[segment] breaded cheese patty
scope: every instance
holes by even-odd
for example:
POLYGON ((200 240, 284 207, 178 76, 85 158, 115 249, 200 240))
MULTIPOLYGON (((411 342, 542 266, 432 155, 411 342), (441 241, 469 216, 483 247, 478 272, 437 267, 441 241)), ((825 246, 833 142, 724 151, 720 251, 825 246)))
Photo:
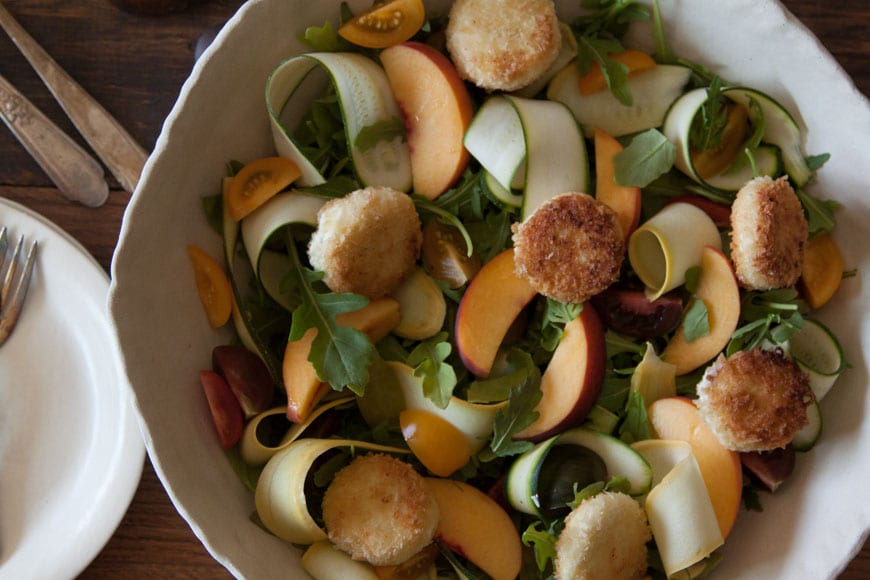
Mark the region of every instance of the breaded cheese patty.
POLYGON ((528 280, 539 293, 559 301, 569 303, 581 303, 604 290, 618 279, 625 252, 624 238, 615 212, 603 203, 584 193, 566 193, 550 199, 524 221, 513 226, 516 274, 528 280))
POLYGON ((739 452, 762 451, 785 447, 808 422, 806 408, 814 400, 807 375, 781 349, 769 350, 758 347, 748 351, 741 351, 728 358, 721 354, 708 369, 697 386, 697 405, 700 413, 724 447, 739 452))
POLYGON ((419 256, 422 244, 421 222, 411 199, 407 194, 387 187, 369 187, 349 193, 344 197, 329 201, 318 211, 318 226, 311 238, 308 249, 310 262, 315 269, 323 271, 325 284, 334 292, 352 292, 376 299, 394 291, 412 271, 419 256))
POLYGON ((557 57, 561 46, 561 34, 553 0, 456 0, 452 6, 446 31, 446 45, 459 74, 465 79, 486 90, 514 91, 529 84, 545 72, 557 57))
POLYGON ((645 513, 636 500, 623 493, 603 492, 581 502, 565 519, 565 527, 559 536, 555 545, 555 575, 558 580, 630 580, 642 578, 647 570, 647 543, 651 537, 645 513))
POLYGON ((439 519, 438 505, 422 477, 409 465, 394 457, 382 454, 372 454, 358 457, 340 471, 327 489, 322 503, 324 524, 331 542, 357 560, 363 560, 378 566, 398 565, 407 560, 432 542, 439 519))
POLYGON ((793 286, 800 277, 805 243, 808 236, 808 225, 799 200, 785 176, 774 181, 771 177, 763 176, 752 180, 740 189, 732 205, 731 218, 731 257, 735 267, 735 273, 742 286, 751 290, 767 290, 793 286))

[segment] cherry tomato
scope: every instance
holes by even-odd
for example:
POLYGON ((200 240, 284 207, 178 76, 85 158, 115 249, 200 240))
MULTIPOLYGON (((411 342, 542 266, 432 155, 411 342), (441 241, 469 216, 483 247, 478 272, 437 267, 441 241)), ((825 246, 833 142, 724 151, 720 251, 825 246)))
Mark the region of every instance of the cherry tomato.
POLYGON ((399 417, 400 425, 404 439, 413 453, 430 472, 441 477, 446 477, 465 465, 469 461, 471 453, 468 443, 462 433, 454 426, 444 419, 430 412, 416 409, 406 409, 401 412, 399 417))
POLYGON ((379 49, 402 43, 414 36, 421 28, 425 21, 425 10, 422 0, 389 0, 385 2, 377 2, 373 8, 361 14, 355 16, 339 28, 338 34, 350 42, 363 47, 379 49))
POLYGON ((449 283, 452 288, 457 288, 463 285, 473 277, 481 267, 480 258, 475 252, 469 257, 467 251, 467 246, 460 232, 455 228, 441 223, 436 220, 432 220, 424 228, 423 234, 422 257, 425 266, 436 279, 449 283))
POLYGON ((221 447, 227 449, 236 444, 241 437, 244 427, 243 411, 239 402, 226 381, 215 371, 200 371, 200 379, 209 407, 221 447))
POLYGON ((818 234, 806 242, 799 288, 812 309, 817 309, 829 301, 839 287, 843 276, 844 262, 838 246, 833 237, 828 234, 818 234))
POLYGON ((236 221, 241 220, 289 185, 301 175, 300 169, 292 160, 281 157, 268 157, 253 161, 244 166, 230 181, 225 192, 225 202, 231 217, 236 221))
POLYGON ((232 312, 233 300, 230 283, 224 271, 217 261, 196 245, 191 244, 186 248, 192 264, 199 297, 211 326, 217 328, 227 323, 232 312))

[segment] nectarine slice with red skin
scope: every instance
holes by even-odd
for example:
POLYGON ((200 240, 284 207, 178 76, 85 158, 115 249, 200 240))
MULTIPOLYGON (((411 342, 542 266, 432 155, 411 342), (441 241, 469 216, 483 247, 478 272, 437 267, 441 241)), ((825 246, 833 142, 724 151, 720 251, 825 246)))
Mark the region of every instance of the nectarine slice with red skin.
POLYGON ((526 280, 515 273, 514 252, 511 248, 502 252, 486 263, 472 280, 462 298, 458 309, 455 326, 456 346, 461 359, 468 370, 478 377, 486 377, 490 372, 501 344, 513 322, 538 293, 526 280))
POLYGON ((591 305, 585 304, 579 316, 565 326, 563 335, 542 377, 540 386, 542 397, 535 410, 539 413, 537 420, 514 437, 540 442, 550 436, 580 424, 594 404, 601 390, 603 382, 607 358, 604 330, 596 311, 591 305))
POLYGON ((441 53, 426 44, 410 41, 387 48, 381 52, 380 58, 406 125, 414 192, 433 200, 446 191, 461 175, 471 157, 463 144, 463 138, 473 116, 472 102, 467 89, 450 60, 441 53))
POLYGON ((655 401, 647 410, 649 420, 653 430, 658 438, 687 441, 691 446, 709 494, 723 538, 727 537, 735 522, 740 506, 743 483, 740 455, 723 447, 714 433, 706 423, 691 400, 684 397, 670 397, 655 401))
POLYGON ((620 185, 616 182, 615 173, 614 157, 623 150, 623 146, 613 137, 604 131, 596 128, 594 132, 595 163, 596 173, 596 189, 595 198, 614 210, 617 215, 626 242, 639 223, 641 215, 641 190, 637 187, 620 185))
POLYGON ((684 375, 710 361, 726 347, 738 324, 741 305, 738 285, 731 263, 721 251, 711 246, 706 246, 702 251, 700 266, 701 271, 694 299, 703 301, 706 306, 709 325, 709 333, 690 342, 686 338, 682 325, 675 333, 662 352, 661 358, 677 367, 677 375, 684 375))
POLYGON ((507 512, 494 500, 482 491, 466 483, 447 479, 425 478, 426 485, 434 495, 439 508, 440 516, 434 537, 450 549, 472 562, 495 580, 514 580, 520 572, 522 563, 522 543, 518 532, 507 512))

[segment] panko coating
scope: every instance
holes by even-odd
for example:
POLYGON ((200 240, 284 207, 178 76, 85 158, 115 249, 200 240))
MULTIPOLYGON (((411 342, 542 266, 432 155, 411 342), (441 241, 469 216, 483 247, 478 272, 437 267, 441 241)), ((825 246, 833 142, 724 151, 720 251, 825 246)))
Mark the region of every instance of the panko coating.
POLYGON ((764 176, 752 180, 740 189, 732 205, 731 218, 731 257, 735 267, 735 273, 742 286, 750 290, 766 290, 793 286, 800 278, 805 244, 808 237, 808 226, 800 201, 785 177, 774 180, 770 177, 764 176))
POLYGON ((308 251, 310 262, 315 269, 323 271, 325 284, 334 292, 349 292, 364 295, 371 299, 380 298, 395 290, 414 269, 422 244, 422 230, 421 223, 413 202, 407 194, 387 187, 368 187, 327 202, 318 212, 318 225, 310 240, 308 251))
POLYGON ((358 457, 339 471, 327 489, 322 502, 324 524, 331 542, 357 560, 363 560, 377 566, 388 566, 402 564, 432 542, 439 519, 439 512, 436 500, 423 479, 409 464, 386 454, 371 454, 358 457))
POLYGON ((618 280, 625 253, 624 237, 615 212, 603 203, 584 193, 567 193, 556 196, 540 207, 522 223, 513 225, 516 274, 527 280, 539 293, 564 303, 581 303, 604 290, 618 280))
POLYGON ((644 511, 636 500, 624 493, 602 492, 581 502, 565 519, 565 527, 559 536, 555 545, 555 575, 558 580, 630 580, 643 578, 647 568, 647 542, 652 538, 644 511))
POLYGON ((713 431, 722 445, 731 450, 740 452, 763 451, 785 447, 808 422, 806 408, 815 400, 809 385, 809 377, 780 349, 769 350, 757 347, 748 351, 741 351, 727 358, 722 354, 707 369, 697 387, 697 404, 700 414, 713 431))
POLYGON ((545 72, 558 56, 561 45, 561 34, 553 0, 456 0, 452 6, 446 31, 446 43, 448 51, 461 77, 486 90, 514 91, 529 84, 545 72))

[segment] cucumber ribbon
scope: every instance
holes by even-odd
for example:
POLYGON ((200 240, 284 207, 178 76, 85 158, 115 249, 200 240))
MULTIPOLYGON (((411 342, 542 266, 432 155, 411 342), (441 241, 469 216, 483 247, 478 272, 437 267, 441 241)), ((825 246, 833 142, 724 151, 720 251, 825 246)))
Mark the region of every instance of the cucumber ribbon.
POLYGON ((303 173, 298 183, 305 186, 324 184, 325 178, 294 142, 291 133, 307 111, 309 102, 323 93, 324 85, 316 82, 304 83, 315 68, 322 66, 334 88, 340 104, 348 147, 356 174, 363 184, 391 187, 400 191, 408 191, 411 187, 410 151, 402 135, 380 140, 364 149, 357 146, 357 138, 362 130, 380 123, 402 118, 384 70, 370 58, 356 53, 309 53, 291 57, 279 64, 268 77, 266 85, 266 101, 275 148, 278 154, 296 162, 303 173))
POLYGON ((653 486, 645 499, 644 506, 666 573, 668 577, 704 559, 724 543, 710 496, 690 444, 684 441, 670 440, 647 440, 634 443, 632 447, 646 459, 652 467, 653 477, 653 486))

